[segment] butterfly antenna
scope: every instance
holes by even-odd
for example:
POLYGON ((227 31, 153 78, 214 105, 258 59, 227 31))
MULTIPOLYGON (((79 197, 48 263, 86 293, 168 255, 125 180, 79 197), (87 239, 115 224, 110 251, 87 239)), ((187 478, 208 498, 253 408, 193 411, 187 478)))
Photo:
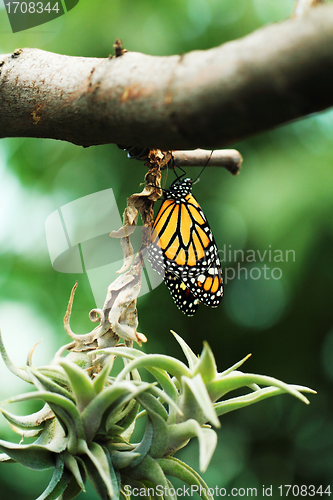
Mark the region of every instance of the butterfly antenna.
POLYGON ((211 159, 212 155, 214 151, 215 150, 211 150, 210 154, 205 164, 201 170, 199 174, 193 182, 192 185, 193 185, 198 182, 199 182, 200 178, 201 175, 207 166, 209 162, 211 159))
POLYGON ((183 177, 186 173, 180 166, 175 163, 175 160, 173 155, 171 153, 171 158, 168 163, 167 166, 168 169, 172 169, 174 172, 176 176, 176 180, 177 180, 183 177), (183 174, 179 176, 176 170, 177 167, 182 173, 183 174))
POLYGON ((177 179, 180 179, 186 175, 186 174, 185 170, 180 167, 181 166, 175 165, 175 167, 176 167, 183 173, 180 175, 178 175, 176 171, 176 168, 174 168, 175 176, 176 174, 177 179))

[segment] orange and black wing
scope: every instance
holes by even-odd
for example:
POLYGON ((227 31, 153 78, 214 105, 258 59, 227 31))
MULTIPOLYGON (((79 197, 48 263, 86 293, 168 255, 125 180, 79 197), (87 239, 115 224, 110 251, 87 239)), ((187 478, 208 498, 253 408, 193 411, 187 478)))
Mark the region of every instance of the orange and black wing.
POLYGON ((197 310, 200 302, 198 298, 196 298, 180 279, 174 275, 170 273, 166 273, 164 277, 164 281, 169 290, 174 301, 177 306, 182 312, 188 316, 193 316, 197 310))
POLYGON ((191 294, 210 307, 215 307, 219 304, 223 294, 223 289, 219 258, 216 244, 207 220, 198 202, 191 193, 192 183, 191 179, 185 179, 174 183, 169 190, 156 217, 153 228, 152 243, 148 252, 148 258, 153 268, 163 276, 167 286, 170 280, 164 276, 172 275, 179 279, 181 284, 187 288, 191 294))

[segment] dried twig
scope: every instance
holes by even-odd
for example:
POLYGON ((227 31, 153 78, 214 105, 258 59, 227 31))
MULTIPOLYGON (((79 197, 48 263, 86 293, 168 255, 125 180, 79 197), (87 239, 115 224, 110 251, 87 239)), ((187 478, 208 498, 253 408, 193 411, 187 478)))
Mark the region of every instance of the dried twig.
POLYGON ((95 329, 84 335, 78 335, 72 332, 70 325, 70 318, 74 295, 77 285, 75 284, 72 291, 64 321, 66 331, 74 341, 66 347, 74 352, 112 346, 116 345, 122 337, 127 345, 131 345, 134 341, 140 344, 147 341, 146 337, 137 331, 138 323, 136 301, 141 289, 141 278, 145 254, 151 241, 151 227, 153 219, 153 206, 155 202, 161 195, 160 183, 161 179, 160 169, 171 159, 171 153, 158 150, 153 150, 149 152, 147 164, 149 169, 145 177, 146 184, 141 193, 137 193, 128 198, 124 216, 124 225, 120 230, 112 232, 111 236, 121 238, 123 242, 124 256, 124 269, 128 269, 131 256, 131 248, 129 240, 129 235, 135 228, 140 213, 145 228, 142 239, 142 246, 130 268, 116 279, 108 288, 106 299, 102 309, 93 309, 90 313, 90 320, 100 323, 95 329))

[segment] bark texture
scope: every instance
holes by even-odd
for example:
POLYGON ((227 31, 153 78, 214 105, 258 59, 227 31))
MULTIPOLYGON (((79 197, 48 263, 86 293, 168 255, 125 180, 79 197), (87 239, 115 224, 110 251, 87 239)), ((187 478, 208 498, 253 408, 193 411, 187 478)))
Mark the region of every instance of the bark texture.
POLYGON ((110 143, 172 149, 219 148, 241 139, 333 105, 333 4, 316 6, 302 19, 292 19, 265 27, 243 38, 206 51, 194 51, 181 56, 156 57, 130 51, 117 58, 99 59, 59 55, 35 49, 19 49, 14 52, 0 57, 0 137, 17 136, 45 137, 69 141, 82 146, 110 143))

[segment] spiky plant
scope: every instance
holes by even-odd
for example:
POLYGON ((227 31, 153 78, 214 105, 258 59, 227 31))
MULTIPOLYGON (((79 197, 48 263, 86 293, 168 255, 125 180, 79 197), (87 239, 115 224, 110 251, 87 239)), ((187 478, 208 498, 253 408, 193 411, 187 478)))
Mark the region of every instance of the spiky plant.
POLYGON ((93 354, 108 356, 103 368, 96 376, 90 377, 86 370, 72 361, 56 357, 53 364, 39 368, 28 366, 20 369, 12 365, 1 341, 1 352, 8 368, 26 381, 34 385, 37 390, 5 400, 1 404, 33 400, 44 401, 44 407, 36 413, 21 418, 2 409, 2 414, 21 436, 37 437, 32 444, 15 444, 0 440, 0 449, 4 452, 0 457, 1 462, 18 462, 32 469, 42 470, 52 467, 54 471, 51 481, 38 500, 73 499, 85 488, 86 478, 90 481, 101 499, 118 499, 122 494, 125 498, 137 487, 151 496, 159 494, 164 498, 173 498, 169 476, 176 477, 200 493, 203 499, 211 498, 209 489, 198 473, 173 455, 194 437, 198 437, 200 472, 206 470, 217 443, 217 436, 211 426, 220 427, 218 416, 282 393, 289 393, 308 403, 307 398, 300 392, 314 392, 307 388, 286 384, 270 377, 245 373, 237 370, 247 358, 221 373, 217 372, 214 356, 208 345, 204 345, 201 355, 197 357, 180 337, 174 333, 187 358, 188 366, 173 357, 155 354, 145 354, 139 350, 124 346, 111 347, 80 355, 80 365, 85 356, 88 365, 93 354), (145 430, 140 443, 131 443, 131 436, 139 418, 145 418, 145 430), (112 364, 115 356, 124 358, 124 367, 117 376, 112 376, 112 364), (227 394, 240 387, 250 387, 251 391, 241 396, 228 399, 227 394), (147 383, 141 379, 139 372, 144 367, 155 379, 155 383, 147 383))

